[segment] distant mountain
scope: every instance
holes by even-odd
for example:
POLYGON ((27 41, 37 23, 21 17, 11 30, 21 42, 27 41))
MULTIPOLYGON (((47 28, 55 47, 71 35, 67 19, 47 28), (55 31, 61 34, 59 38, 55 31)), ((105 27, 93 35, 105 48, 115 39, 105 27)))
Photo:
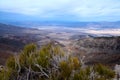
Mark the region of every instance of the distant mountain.
POLYGON ((74 22, 70 22, 58 21, 46 21, 42 20, 44 21, 38 21, 40 20, 36 21, 32 20, 34 21, 26 21, 28 20, 24 21, 26 20, 22 21, 16 21, 12 20, 10 21, 6 22, 8 21, 1 21, 5 23, 5 24, 9 24, 19 26, 27 27, 31 28, 29 27, 39 28, 44 26, 45 28, 46 26, 50 28, 51 27, 55 26, 56 27, 62 27, 73 28, 77 28, 92 29, 120 29, 120 22, 119 21, 117 22, 76 22, 78 21, 74 22))
POLYGON ((74 27, 85 28, 92 28, 90 29, 96 28, 100 29, 113 28, 120 28, 120 21, 112 22, 104 22, 106 21, 102 22, 88 22, 72 21, 73 20, 69 21, 57 20, 52 20, 51 18, 51 20, 40 17, 31 16, 15 13, 5 12, 1 12, 0 10, 0 22, 2 23, 14 25, 18 26, 29 27, 35 27, 40 26, 38 27, 43 26, 56 26, 67 27, 71 27, 76 28, 74 27))

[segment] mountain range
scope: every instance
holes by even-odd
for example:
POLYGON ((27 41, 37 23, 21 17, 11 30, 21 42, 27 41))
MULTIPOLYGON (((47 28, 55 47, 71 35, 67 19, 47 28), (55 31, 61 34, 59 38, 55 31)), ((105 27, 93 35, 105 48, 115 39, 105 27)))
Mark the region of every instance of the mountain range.
POLYGON ((119 25, 120 27, 120 21, 108 22, 109 21, 94 22, 88 22, 72 21, 65 21, 61 20, 63 21, 59 20, 58 21, 56 20, 48 20, 48 19, 46 20, 45 18, 32 16, 15 13, 5 12, 0 12, 0 18, 1 16, 0 21, 2 23, 13 25, 27 27, 33 27, 48 26, 57 26, 64 27, 68 27, 77 28, 75 27, 79 28, 77 27, 82 28, 92 28, 105 29, 109 29, 113 28, 111 29, 116 29, 120 28, 119 25))

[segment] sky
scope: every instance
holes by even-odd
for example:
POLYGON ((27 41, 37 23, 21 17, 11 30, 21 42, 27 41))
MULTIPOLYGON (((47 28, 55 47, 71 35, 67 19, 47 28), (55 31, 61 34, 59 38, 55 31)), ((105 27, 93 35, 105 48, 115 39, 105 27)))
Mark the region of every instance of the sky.
MULTIPOLYGON (((11 15, 13 17, 19 18, 23 19, 27 17, 30 17, 30 19, 35 19, 40 20, 38 19, 48 20, 52 20, 69 21, 120 21, 120 0, 0 0, 0 15, 1 19, 0 20, 8 19, 9 20, 11 19, 11 15), (22 14, 22 18, 21 16, 22 14)), ((12 18, 14 19, 16 18, 12 18)))

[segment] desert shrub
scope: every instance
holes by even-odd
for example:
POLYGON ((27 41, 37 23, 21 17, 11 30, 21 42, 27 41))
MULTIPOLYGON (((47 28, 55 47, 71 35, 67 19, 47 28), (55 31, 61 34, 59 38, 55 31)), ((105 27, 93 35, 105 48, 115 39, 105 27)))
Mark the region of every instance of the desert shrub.
POLYGON ((25 55, 26 54, 27 56, 31 55, 29 54, 33 52, 36 50, 36 45, 32 43, 32 44, 27 45, 25 46, 23 51, 25 55))
POLYGON ((79 57, 71 57, 70 60, 71 65, 72 64, 74 69, 76 70, 80 68, 81 66, 81 64, 78 58, 79 57))
POLYGON ((85 70, 80 70, 80 72, 75 74, 74 75, 74 80, 89 80, 87 74, 86 76, 85 70))
POLYGON ((48 44, 44 46, 39 49, 38 50, 35 44, 30 44, 26 46, 25 47, 20 53, 19 55, 10 57, 7 61, 6 64, 6 65, 0 72, 0 79, 3 80, 109 80, 113 78, 114 78, 114 71, 113 71, 109 68, 100 64, 93 66, 89 66, 81 67, 82 65, 78 57, 74 57, 69 54, 65 54, 61 47, 55 44, 51 43, 48 44))
POLYGON ((9 69, 5 68, 4 69, 0 71, 0 80, 16 80, 17 79, 16 74, 17 76, 17 72, 14 70, 10 68, 9 69))
POLYGON ((9 78, 9 74, 8 77, 5 77, 5 70, 3 69, 1 70, 0 71, 0 79, 3 80, 7 79, 8 80, 9 78))
POLYGON ((81 68, 78 72, 74 74, 73 80, 92 80, 90 77, 91 72, 90 67, 85 67, 87 68, 81 68))
POLYGON ((19 58, 19 64, 23 67, 28 67, 33 64, 31 63, 35 60, 32 59, 34 59, 34 55, 36 54, 36 45, 32 43, 33 44, 26 45, 23 50, 20 54, 18 58, 19 58))
MULTIPOLYGON (((94 66, 94 68, 97 73, 100 77, 100 79, 107 80, 105 79, 109 79, 109 80, 114 78, 115 76, 115 72, 108 67, 105 66, 101 64, 98 64, 94 66)), ((99 79, 99 78, 98 77, 98 79, 99 79)))
POLYGON ((15 68, 16 70, 17 64, 15 62, 15 58, 16 57, 12 56, 9 58, 8 59, 6 63, 7 68, 10 68, 14 70, 15 68))
POLYGON ((71 74, 73 69, 73 65, 68 63, 65 61, 61 61, 60 64, 61 76, 63 80, 68 80, 71 74))

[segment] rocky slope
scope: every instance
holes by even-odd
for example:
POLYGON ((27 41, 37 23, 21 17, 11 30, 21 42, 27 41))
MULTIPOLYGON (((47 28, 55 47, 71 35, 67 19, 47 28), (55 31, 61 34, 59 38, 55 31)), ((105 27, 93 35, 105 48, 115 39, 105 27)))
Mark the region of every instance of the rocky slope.
POLYGON ((18 52, 22 49, 23 49, 23 48, 26 44, 31 43, 36 41, 36 38, 33 37, 33 32, 35 32, 35 30, 33 29, 31 29, 20 27, 15 26, 11 25, 4 24, 0 23, 0 66, 1 64, 4 65, 7 58, 18 52))
POLYGON ((88 38, 80 39, 76 41, 74 45, 75 49, 77 49, 79 52, 76 54, 81 54, 85 56, 86 65, 87 64, 92 64, 97 63, 110 64, 108 65, 120 64, 120 37, 90 37, 88 38))

